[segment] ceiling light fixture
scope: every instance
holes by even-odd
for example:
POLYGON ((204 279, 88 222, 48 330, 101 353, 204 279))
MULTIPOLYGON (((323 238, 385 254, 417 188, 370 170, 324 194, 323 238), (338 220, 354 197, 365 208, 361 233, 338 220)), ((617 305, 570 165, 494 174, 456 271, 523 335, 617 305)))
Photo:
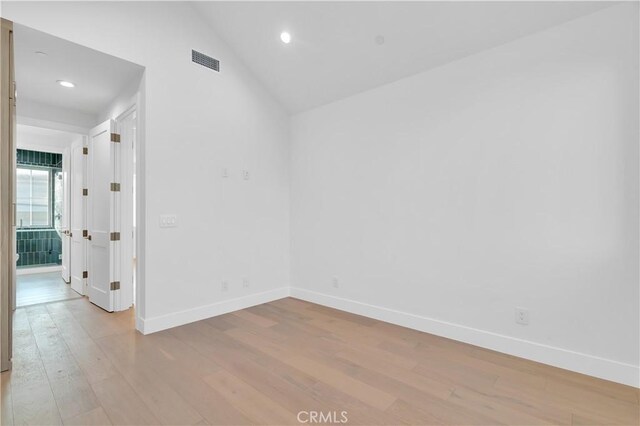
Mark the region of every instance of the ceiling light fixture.
POLYGON ((291 39, 291 35, 287 32, 285 31, 286 32, 282 32, 280 36, 281 41, 286 44, 290 43, 291 39))
POLYGON ((63 80, 58 80, 57 83, 62 86, 64 87, 71 88, 75 87, 75 84, 71 82, 63 80))

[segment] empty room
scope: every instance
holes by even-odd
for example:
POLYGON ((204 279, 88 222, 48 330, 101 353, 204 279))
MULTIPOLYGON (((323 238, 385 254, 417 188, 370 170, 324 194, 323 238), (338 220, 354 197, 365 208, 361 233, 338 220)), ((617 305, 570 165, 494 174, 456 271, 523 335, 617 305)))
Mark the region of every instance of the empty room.
POLYGON ((636 1, 175 1, 0 1, 0 51, 0 425, 640 425, 640 3, 636 1))

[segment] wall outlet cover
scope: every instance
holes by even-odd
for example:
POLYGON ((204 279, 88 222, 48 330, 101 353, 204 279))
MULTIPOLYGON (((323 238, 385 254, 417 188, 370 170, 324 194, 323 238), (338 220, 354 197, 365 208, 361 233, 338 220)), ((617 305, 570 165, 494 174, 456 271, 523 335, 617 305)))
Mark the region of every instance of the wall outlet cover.
POLYGON ((528 309, 516 307, 515 312, 515 322, 518 324, 524 325, 528 325, 529 323, 529 313, 528 309))

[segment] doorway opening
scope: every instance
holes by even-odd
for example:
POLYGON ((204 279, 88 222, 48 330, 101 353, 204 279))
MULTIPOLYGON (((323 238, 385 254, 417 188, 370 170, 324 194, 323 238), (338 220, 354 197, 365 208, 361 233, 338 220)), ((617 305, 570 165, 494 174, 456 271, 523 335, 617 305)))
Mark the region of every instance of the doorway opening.
POLYGON ((17 125, 16 176, 16 273, 16 308, 76 298, 82 296, 70 287, 70 249, 69 244, 70 192, 68 146, 77 141, 82 141, 82 135, 32 126, 17 125))
MULTIPOLYGON (((15 77, 20 90, 16 104, 18 149, 16 160, 22 155, 55 160, 55 167, 45 172, 21 167, 16 161, 16 198, 26 193, 19 185, 22 181, 38 182, 49 176, 49 194, 32 190, 30 200, 25 195, 17 201, 17 218, 22 220, 16 231, 17 250, 29 248, 30 252, 16 253, 18 272, 15 290, 29 287, 31 293, 48 289, 59 298, 84 296, 92 303, 109 312, 126 310, 133 307, 136 257, 135 248, 135 185, 137 137, 143 67, 14 23, 15 77), (51 275, 37 274, 45 261, 52 273, 59 273, 63 286, 51 275), (19 238, 39 237, 35 245, 19 238), (41 146, 56 146, 57 150, 37 149, 41 146), (41 232, 33 227, 46 227, 41 232), (39 132, 40 140, 32 136, 39 132)), ((14 306, 19 307, 22 294, 18 292, 14 298, 14 306)), ((50 301, 43 293, 31 300, 50 301)))
POLYGON ((16 87, 20 87, 16 102, 13 199, 15 208, 13 233, 15 248, 14 279, 9 286, 11 310, 81 297, 108 312, 122 311, 134 308, 138 282, 138 224, 136 204, 143 192, 136 177, 140 162, 144 67, 18 24, 13 22, 13 42, 16 87))

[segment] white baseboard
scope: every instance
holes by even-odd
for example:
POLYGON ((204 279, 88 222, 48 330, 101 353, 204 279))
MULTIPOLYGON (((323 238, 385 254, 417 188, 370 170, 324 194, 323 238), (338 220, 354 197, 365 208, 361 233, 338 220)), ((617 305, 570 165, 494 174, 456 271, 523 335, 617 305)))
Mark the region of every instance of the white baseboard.
POLYGON ((137 311, 135 311, 135 326, 136 330, 143 334, 145 334, 144 331, 144 319, 137 314, 137 311))
POLYGON ((25 268, 16 268, 16 276, 35 274, 48 273, 53 272, 62 271, 62 265, 52 265, 50 266, 45 266, 25 268))
POLYGON ((291 296, 299 299, 364 316, 474 345, 553 366, 631 386, 640 387, 640 367, 594 356, 503 335, 469 327, 412 314, 320 293, 304 289, 292 287, 289 292, 291 296))
POLYGON ((181 311, 161 316, 153 317, 144 319, 140 318, 136 318, 136 327, 142 334, 148 334, 216 316, 276 300, 288 297, 290 293, 289 287, 282 287, 277 289, 245 296, 195 308, 181 311))

